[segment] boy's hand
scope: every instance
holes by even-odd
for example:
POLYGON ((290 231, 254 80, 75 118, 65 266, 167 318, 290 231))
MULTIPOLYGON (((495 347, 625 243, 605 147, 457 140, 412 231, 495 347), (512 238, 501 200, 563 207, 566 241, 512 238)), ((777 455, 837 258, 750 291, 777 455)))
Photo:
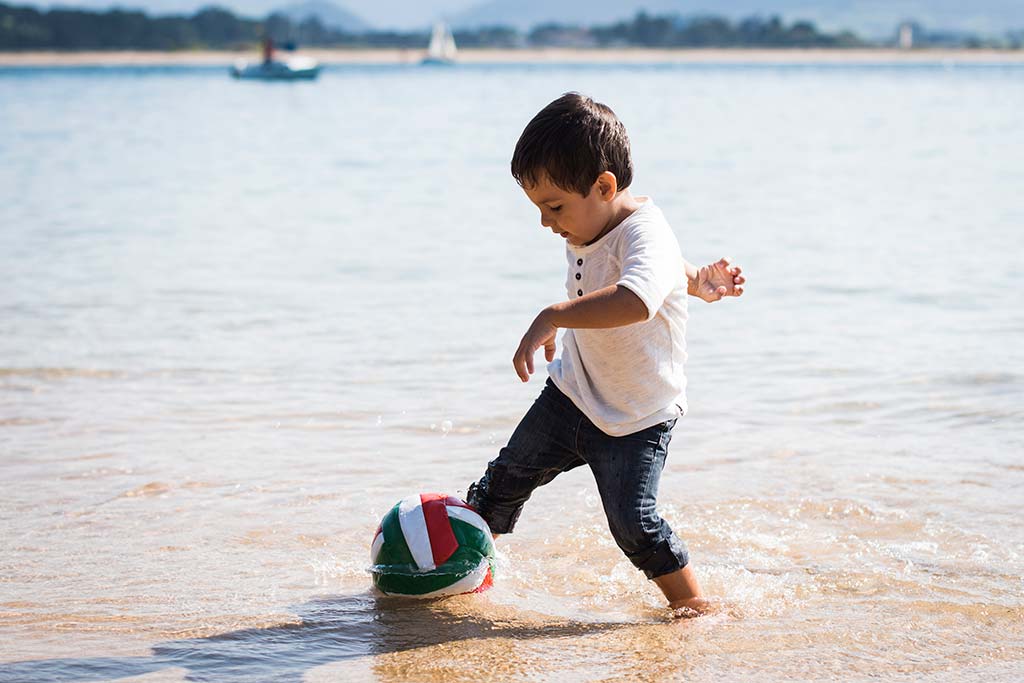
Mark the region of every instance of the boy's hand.
POLYGON ((731 258, 724 257, 715 263, 699 268, 696 277, 688 282, 689 293, 708 302, 714 302, 728 296, 741 296, 744 290, 745 279, 741 274, 741 267, 731 265, 731 258))
POLYGON ((544 347, 545 357, 549 363, 555 359, 557 327, 550 322, 549 312, 546 308, 535 319, 522 339, 513 359, 513 366, 521 381, 526 382, 534 371, 534 353, 542 346, 544 347))

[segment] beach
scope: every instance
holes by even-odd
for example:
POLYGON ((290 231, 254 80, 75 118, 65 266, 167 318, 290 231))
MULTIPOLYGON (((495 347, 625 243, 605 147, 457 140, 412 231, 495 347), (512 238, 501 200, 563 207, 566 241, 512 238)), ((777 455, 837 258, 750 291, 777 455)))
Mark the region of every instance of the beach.
MULTIPOLYGON (((507 64, 596 63, 623 64, 638 63, 699 64, 703 63, 744 64, 890 64, 942 63, 947 64, 1024 63, 1024 50, 895 49, 644 49, 464 49, 459 51, 459 61, 468 64, 507 64)), ((93 51, 71 52, 41 51, 0 53, 0 66, 104 66, 127 65, 209 65, 228 64, 240 59, 256 59, 257 50, 247 51, 214 51, 210 50, 154 52, 142 51, 93 51)), ((426 53, 422 50, 404 49, 308 49, 300 52, 316 58, 325 64, 417 64, 426 53)))
POLYGON ((315 53, 331 65, 313 82, 233 81, 224 65, 249 53, 158 54, 62 55, 0 70, 0 683, 61 680, 405 682, 520 681, 925 681, 929 683, 1017 683, 1024 678, 1024 383, 1023 230, 1024 68, 1019 53, 601 52, 611 63, 568 62, 589 53, 542 53, 548 61, 516 63, 532 53, 465 52, 459 68, 413 68, 418 52, 315 53), (568 471, 532 494, 513 533, 498 538, 494 586, 485 593, 426 603, 385 597, 371 591, 370 546, 381 517, 405 496, 439 491, 462 497, 504 445, 544 385, 545 363, 523 384, 509 361, 538 310, 566 298, 566 245, 546 227, 509 172, 510 157, 526 122, 547 102, 572 89, 609 103, 630 133, 634 194, 650 196, 666 215, 686 259, 699 266, 730 255, 749 279, 743 297, 710 304, 690 298, 686 334, 687 413, 675 425, 657 508, 688 547, 694 570, 720 610, 715 616, 673 621, 660 594, 615 546, 589 468, 568 471))

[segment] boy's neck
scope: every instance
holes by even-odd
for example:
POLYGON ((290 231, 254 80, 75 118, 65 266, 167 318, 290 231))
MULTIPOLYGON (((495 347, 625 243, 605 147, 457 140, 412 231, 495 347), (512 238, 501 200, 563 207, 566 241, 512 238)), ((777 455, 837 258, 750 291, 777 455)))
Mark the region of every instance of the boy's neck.
POLYGON ((641 203, 635 199, 628 188, 616 193, 610 204, 608 221, 600 232, 594 239, 587 243, 587 245, 592 244, 602 238, 634 212, 641 207, 641 203))

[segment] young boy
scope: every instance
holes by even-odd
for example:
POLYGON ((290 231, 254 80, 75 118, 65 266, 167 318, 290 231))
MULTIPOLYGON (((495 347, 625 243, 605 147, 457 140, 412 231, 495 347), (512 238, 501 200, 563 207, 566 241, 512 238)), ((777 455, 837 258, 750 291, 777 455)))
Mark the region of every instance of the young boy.
POLYGON ((528 125, 517 143, 511 164, 512 174, 541 214, 541 224, 566 240, 568 301, 553 304, 540 312, 523 337, 512 363, 524 383, 534 371, 534 353, 543 346, 550 374, 544 389, 480 480, 471 485, 466 499, 487 521, 495 535, 511 532, 532 491, 566 471, 585 464, 593 471, 613 538, 632 563, 657 584, 677 615, 696 615, 709 609, 689 563, 686 547, 656 511, 656 494, 674 423, 685 410, 685 326, 687 318, 687 292, 709 301, 742 294, 743 275, 725 259, 699 270, 684 260, 672 230, 650 198, 631 195, 632 165, 627 132, 610 108, 578 93, 568 93, 542 109, 528 125), (557 329, 564 328, 561 359, 555 359, 557 329))

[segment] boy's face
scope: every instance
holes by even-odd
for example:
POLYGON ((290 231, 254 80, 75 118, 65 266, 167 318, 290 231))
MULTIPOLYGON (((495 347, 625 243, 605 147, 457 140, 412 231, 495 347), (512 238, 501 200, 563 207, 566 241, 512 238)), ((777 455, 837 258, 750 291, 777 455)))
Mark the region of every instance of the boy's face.
POLYGON ((578 246, 588 244, 596 239, 606 231, 610 216, 610 200, 615 196, 615 186, 614 177, 609 173, 603 173, 595 182, 589 194, 585 197, 576 192, 565 190, 550 182, 546 175, 541 174, 535 185, 523 186, 524 191, 530 200, 541 210, 541 224, 567 240, 570 244, 578 246), (610 180, 604 176, 611 176, 610 180))

